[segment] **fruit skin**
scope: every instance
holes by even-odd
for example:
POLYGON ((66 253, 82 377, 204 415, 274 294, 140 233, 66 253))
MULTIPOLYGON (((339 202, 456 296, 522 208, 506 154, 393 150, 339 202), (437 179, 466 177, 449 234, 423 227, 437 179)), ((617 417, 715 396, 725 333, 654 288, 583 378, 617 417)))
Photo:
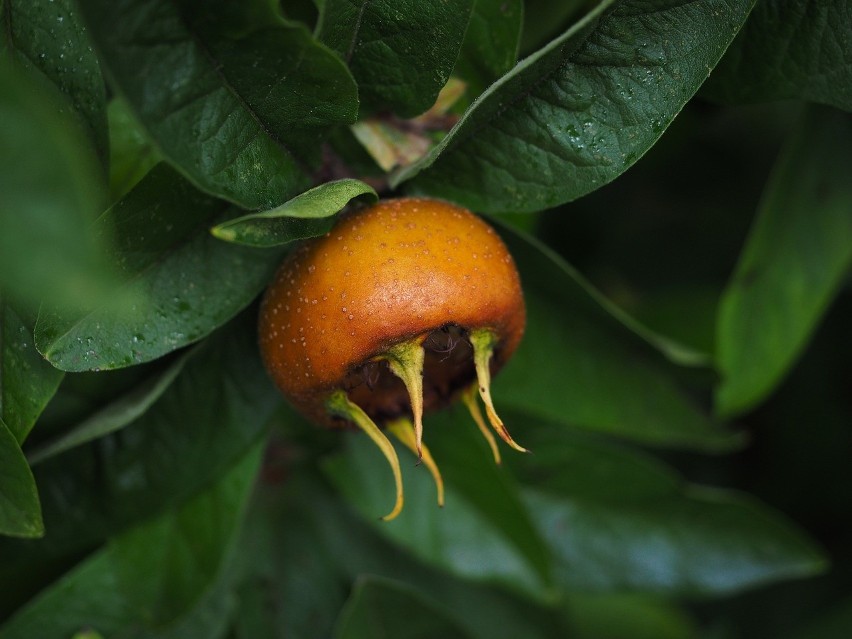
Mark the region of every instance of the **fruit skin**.
MULTIPOLYGON (((519 277, 512 259, 501 239, 489 225, 467 210, 446 202, 422 198, 390 199, 343 216, 330 234, 304 243, 284 261, 262 300, 259 323, 259 338, 262 355, 273 380, 297 408, 313 421, 331 426, 347 426, 344 421, 330 416, 324 404, 333 391, 343 387, 361 365, 388 352, 394 345, 423 338, 447 325, 491 329, 498 339, 490 367, 495 373, 510 357, 524 333, 525 313, 519 277)), ((401 382, 374 406, 364 406, 371 417, 388 417, 408 411, 407 396, 401 382)), ((424 401, 426 411, 451 401, 461 389, 453 379, 452 396, 427 390, 424 401)), ((427 360, 425 382, 428 388, 430 371, 437 360, 427 360)), ((359 396, 370 401, 364 385, 359 396)), ((476 379, 471 368, 466 384, 476 379)))

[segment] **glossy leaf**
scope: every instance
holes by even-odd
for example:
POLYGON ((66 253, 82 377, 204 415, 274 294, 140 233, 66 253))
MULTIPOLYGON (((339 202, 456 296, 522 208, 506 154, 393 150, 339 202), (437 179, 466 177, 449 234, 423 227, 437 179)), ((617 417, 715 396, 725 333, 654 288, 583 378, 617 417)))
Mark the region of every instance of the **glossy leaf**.
POLYGON ((4 422, 0 419, 0 535, 8 535, 22 537, 38 537, 43 535, 44 531, 37 487, 30 469, 15 437, 4 422))
POLYGON ((309 185, 309 166, 319 150, 318 132, 325 126, 354 120, 357 107, 356 87, 343 65, 331 52, 317 44, 302 27, 280 24, 237 35, 240 25, 230 24, 227 3, 205 3, 202 9, 194 0, 175 2, 160 0, 133 1, 85 0, 79 3, 110 79, 165 158, 202 189, 251 209, 276 206, 309 185))
POLYGON ((816 107, 809 112, 777 163, 754 225, 720 306, 717 327, 718 361, 723 378, 716 397, 718 411, 726 415, 740 413, 754 406, 773 390, 796 360, 829 304, 842 285, 852 263, 852 185, 849 180, 852 169, 852 115, 816 107))
POLYGON ((105 259, 103 243, 93 236, 91 228, 94 218, 102 209, 102 193, 97 162, 89 144, 71 117, 60 112, 58 92, 49 90, 0 58, 0 170, 0 287, 8 297, 36 306, 42 299, 50 299, 53 303, 74 305, 97 298, 111 281, 105 259))
POLYGON ((591 441, 571 440, 545 422, 528 432, 528 444, 536 456, 513 456, 506 460, 530 488, 525 493, 527 506, 553 553, 555 581, 565 589, 585 592, 638 590, 683 595, 731 593, 771 581, 817 574, 825 569, 825 558, 815 544, 782 517, 746 495, 687 484, 670 470, 651 459, 591 441))
POLYGON ((349 66, 358 84, 362 112, 391 111, 404 118, 413 117, 427 110, 434 102, 440 90, 449 78, 461 48, 474 0, 456 0, 452 2, 425 3, 412 0, 324 0, 317 31, 319 39, 335 51, 349 66))
POLYGON ((463 78, 468 85, 469 94, 474 98, 493 82, 512 68, 517 61, 518 52, 524 15, 524 5, 522 0, 475 0, 460 56, 452 73, 463 78))
POLYGON ((444 614, 440 607, 429 601, 402 582, 367 577, 359 581, 341 615, 335 634, 335 639, 373 639, 378 636, 386 636, 398 639, 418 639, 424 637, 440 637, 444 639, 470 639, 470 635, 444 614))
POLYGON ((626 170, 650 148, 705 79, 746 18, 754 0, 703 0, 685 3, 637 0, 615 3, 605 0, 562 36, 528 58, 491 87, 425 159, 400 172, 395 184, 414 179, 407 190, 448 198, 480 212, 535 212, 572 200, 601 187, 626 170))
POLYGON ((62 372, 49 365, 36 350, 32 332, 33 319, 26 314, 20 313, 0 296, 0 417, 14 436, 18 444, 22 444, 40 414, 56 390, 63 376, 62 372))
MULTIPOLYGON (((257 352, 254 314, 246 314, 206 341, 191 357, 178 377, 153 406, 131 424, 117 432, 43 462, 36 467, 49 543, 25 545, 5 542, 0 547, 4 561, 0 568, 0 583, 16 583, 15 598, 31 595, 37 584, 31 581, 39 566, 91 549, 94 545, 168 509, 177 507, 217 480, 263 436, 269 418, 280 397, 269 381, 257 352)), ((3 609, 15 600, 11 596, 0 603, 3 609)))
POLYGON ((752 102, 789 99, 802 99, 852 111, 852 40, 849 36, 849 26, 852 21, 852 8, 846 0, 825 0, 818 2, 803 0, 763 0, 757 3, 744 28, 735 40, 708 82, 706 95, 728 102, 752 102))
POLYGON ((81 314, 42 309, 35 331, 37 348, 55 367, 70 371, 117 368, 149 361, 202 338, 231 318, 254 299, 268 280, 282 254, 276 251, 261 251, 219 242, 208 233, 209 226, 230 215, 226 204, 196 190, 171 169, 163 165, 150 173, 135 189, 100 218, 99 229, 116 237, 115 261, 120 265, 122 284, 110 302, 81 314))
POLYGON ((336 220, 335 215, 354 199, 366 195, 374 202, 378 197, 374 189, 363 182, 353 179, 344 179, 317 186, 273 209, 259 213, 249 214, 217 225, 210 231, 220 239, 240 244, 261 247, 269 247, 283 245, 299 239, 304 239, 321 235, 330 230, 336 220))
MULTIPOLYGON (((216 581, 236 534, 260 459, 260 447, 256 446, 213 485, 180 507, 142 524, 109 541, 106 547, 87 559, 47 590, 0 628, 0 635, 6 639, 39 637, 48 638, 68 637, 82 628, 91 628, 106 636, 169 637, 169 627, 191 612, 216 581)), ((218 610, 220 628, 225 625, 227 608, 218 610)), ((197 636, 191 630, 181 637, 197 636)))
POLYGON ((719 427, 693 403, 675 383, 667 358, 679 363, 694 363, 699 360, 689 351, 644 329, 608 302, 568 264, 541 246, 513 232, 505 231, 504 237, 519 267, 527 306, 527 328, 520 346, 507 366, 496 378, 493 392, 498 411, 502 405, 522 410, 531 418, 537 417, 570 427, 617 435, 657 446, 720 450, 736 446, 739 437, 719 427), (553 361, 561 362, 557 369, 544 363, 553 361))
POLYGON ((5 25, 0 31, 0 56, 10 59, 56 88, 63 99, 56 108, 76 119, 83 128, 86 136, 104 165, 108 162, 106 91, 98 60, 89 43, 88 36, 72 0, 3 0, 0 4, 0 24, 5 25))
POLYGON ((194 351, 189 351, 178 358, 163 372, 152 377, 139 384, 129 392, 110 403, 59 437, 39 447, 28 455, 29 462, 34 465, 64 452, 115 432, 132 423, 143 415, 165 392, 181 372, 194 351))

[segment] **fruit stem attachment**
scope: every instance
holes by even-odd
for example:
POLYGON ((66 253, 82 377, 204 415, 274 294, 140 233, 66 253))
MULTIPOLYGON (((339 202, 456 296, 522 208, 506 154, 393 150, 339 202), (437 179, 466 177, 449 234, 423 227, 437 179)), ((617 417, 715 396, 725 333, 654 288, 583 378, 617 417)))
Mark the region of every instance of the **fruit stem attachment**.
MULTIPOLYGON (((387 425, 387 430, 392 434, 404 445, 415 454, 417 454, 414 428, 410 419, 404 417, 393 421, 387 425)), ((440 472, 427 446, 425 444, 421 446, 423 463, 431 473, 437 488, 437 502, 440 507, 444 507, 444 483, 440 472)))
POLYGON ((493 434, 489 431, 484 419, 477 400, 477 384, 470 384, 462 393, 461 397, 469 412, 472 418, 490 447, 496 464, 500 466, 502 462, 500 452, 493 434))
POLYGON ((471 330, 469 337, 473 350, 479 392, 485 406, 487 415, 490 423, 499 436, 509 445, 520 452, 530 452, 514 441, 494 408, 490 390, 491 375, 490 370, 490 362, 497 339, 493 331, 486 328, 471 330))
POLYGON ((369 436, 382 452, 391 467, 394 477, 396 488, 396 502, 391 512, 380 518, 385 521, 389 521, 397 517, 401 511, 404 503, 401 470, 397 454, 390 441, 381 431, 372 419, 358 406, 350 400, 344 391, 338 389, 326 400, 326 407, 331 414, 348 420, 354 423, 369 436))
POLYGON ((409 341, 400 343, 392 347, 379 357, 387 361, 391 371, 402 380, 408 392, 410 398, 414 429, 415 453, 419 463, 423 458, 422 433, 423 429, 422 421, 423 409, 423 373, 425 357, 425 350, 422 346, 425 336, 409 341))

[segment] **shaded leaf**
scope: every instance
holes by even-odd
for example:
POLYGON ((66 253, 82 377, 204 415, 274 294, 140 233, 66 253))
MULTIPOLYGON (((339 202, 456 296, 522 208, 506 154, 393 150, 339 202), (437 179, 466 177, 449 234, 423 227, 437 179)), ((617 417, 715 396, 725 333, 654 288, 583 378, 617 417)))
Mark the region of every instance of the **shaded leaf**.
POLYGON ((368 576, 358 581, 350 598, 342 612, 335 634, 336 639, 373 639, 379 636, 386 636, 401 639, 416 639, 424 637, 440 637, 444 639, 470 639, 469 635, 444 613, 441 607, 430 601, 404 583, 368 576))
POLYGON ((142 416, 162 395, 176 379, 193 353, 188 351, 174 361, 167 369, 137 385, 129 392, 110 403, 59 437, 39 447, 28 455, 29 463, 34 465, 71 449, 120 430, 142 416))
POLYGON ((694 404, 674 382, 672 366, 665 359, 680 363, 699 363, 702 358, 691 351, 648 331, 610 303, 562 259, 530 239, 507 230, 503 236, 519 267, 527 308, 527 329, 518 351, 494 382, 494 396, 498 410, 503 406, 521 409, 530 417, 539 417, 562 425, 622 436, 658 446, 721 450, 737 445, 739 437, 717 425, 694 404), (562 362, 558 368, 545 362, 562 362))
POLYGON ((165 158, 203 189, 249 208, 273 207, 309 186, 309 166, 319 148, 318 132, 325 126, 354 120, 357 107, 356 86, 342 64, 331 52, 316 43, 304 28, 281 23, 246 33, 238 33, 239 25, 230 24, 227 3, 206 3, 200 8, 194 0, 179 2, 160 0, 132 1, 85 0, 79 3, 111 81, 165 158))
POLYGON ((259 213, 250 214, 219 224, 211 229, 212 234, 220 239, 240 244, 259 247, 270 247, 321 235, 329 231, 336 221, 335 215, 354 199, 364 195, 375 201, 378 197, 374 189, 365 183, 355 179, 342 179, 317 186, 273 209, 259 213))
POLYGON ((826 560, 816 545, 784 518, 746 495, 687 484, 670 470, 647 457, 605 445, 567 437, 544 422, 526 434, 535 457, 513 456, 506 460, 530 488, 525 493, 527 507, 554 554, 554 579, 562 588, 589 593, 634 590, 681 595, 730 593, 774 581, 817 574, 825 569, 826 560))
POLYGON ((56 108, 76 119, 105 167, 108 159, 106 91, 98 60, 89 43, 88 36, 72 0, 3 0, 0 4, 0 46, 0 57, 7 57, 56 88, 65 99, 56 108))
POLYGON ((524 0, 524 15, 521 48, 522 56, 530 53, 542 46, 549 40, 559 35, 565 30, 569 20, 578 17, 582 9, 593 6, 595 0, 524 0))
POLYGON ((110 101, 107 111, 109 120, 110 140, 110 185, 111 201, 116 201, 128 193, 161 159, 158 152, 134 117, 125 101, 120 98, 115 98, 110 101))
POLYGON ((754 102, 798 98, 852 111, 852 39, 849 35, 849 26, 852 22, 852 6, 845 0, 824 0, 817 2, 806 0, 763 0, 757 3, 746 24, 712 75, 704 92, 710 97, 729 102, 754 102))
POLYGON ((796 360, 832 299, 841 286, 852 262, 852 186, 848 180, 852 170, 852 117, 844 113, 815 107, 808 113, 781 156, 766 189, 759 212, 735 271, 723 296, 718 315, 717 334, 718 362, 723 378, 716 397, 718 411, 725 415, 740 413, 754 406, 773 390, 796 360))
MULTIPOLYGON (((415 458, 406 451, 400 450, 406 507, 394 521, 378 521, 392 507, 395 491, 390 469, 373 443, 359 433, 347 437, 345 453, 327 461, 324 467, 336 486, 367 520, 373 522, 377 530, 425 561, 457 575, 479 580, 498 581, 529 592, 539 592, 542 588, 542 578, 505 529, 518 525, 510 519, 497 522, 475 502, 445 478, 446 500, 444 508, 437 507, 435 486, 425 466, 417 465, 415 458)), ((497 485, 492 488, 502 496, 510 490, 507 485, 497 485)), ((488 451, 478 451, 487 460, 488 451)))
POLYGON ((68 115, 60 113, 58 93, 38 85, 29 77, 0 59, 0 163, 0 287, 10 298, 35 306, 43 299, 51 299, 54 303, 73 305, 97 299, 111 282, 102 244, 91 231, 94 216, 102 210, 102 194, 96 160, 80 129, 68 115))
POLYGON ((62 372, 49 365, 36 350, 32 332, 33 318, 19 312, 0 296, 0 419, 4 422, 19 444, 23 443, 38 417, 56 391, 63 376, 62 372))
POLYGON ((280 400, 263 367, 257 350, 254 314, 246 314, 205 342, 191 357, 176 380, 142 416, 121 430, 44 462, 36 468, 46 526, 50 533, 44 544, 5 541, 0 546, 4 561, 0 566, 0 583, 16 583, 15 592, 0 603, 3 610, 42 586, 32 578, 40 572, 38 567, 88 550, 105 539, 169 509, 176 508, 218 479, 264 435, 269 417, 280 400))
POLYGON ((324 0, 317 30, 318 38, 336 52, 348 64, 358 84, 362 113, 389 110, 402 117, 413 117, 427 110, 434 102, 440 90, 449 78, 461 48, 474 0, 456 0, 452 2, 423 3, 412 0, 324 0))
POLYGON ((633 639, 694 639, 698 634, 696 625, 687 614, 675 605, 660 598, 643 594, 600 594, 570 593, 565 599, 572 630, 571 638, 580 639, 622 639, 626 637, 633 639))
POLYGON ((44 535, 44 530, 38 492, 33 476, 15 437, 4 422, 0 419, 0 535, 9 535, 21 537, 38 537, 44 535))
MULTIPOLYGON (((142 524, 109 541, 105 548, 90 557, 41 594, 0 629, 3 639, 42 637, 46 639, 68 637, 82 628, 91 628, 106 636, 159 637, 169 636, 168 628, 192 610, 216 582, 235 537, 260 460, 260 446, 255 446, 216 483, 180 507, 142 524)), ((227 607, 219 610, 219 626, 224 626, 227 607)), ((209 636, 186 633, 182 637, 209 636)))
MULTIPOLYGON (((312 459, 306 458, 283 482, 261 486, 247 530, 248 534, 242 546, 255 565, 246 584, 251 586, 253 608, 240 608, 237 615, 254 614, 256 624, 237 636, 241 639, 255 639, 285 636, 330 636, 337 613, 351 591, 352 582, 367 573, 403 582, 442 606, 447 616, 472 637, 484 639, 548 639, 565 635, 558 616, 550 609, 487 584, 461 579, 416 559, 396 545, 384 540, 375 529, 328 492, 326 484, 314 476, 312 459), (259 627, 267 629, 267 634, 248 632, 259 627)), ((241 602, 249 606, 243 589, 241 602)), ((298 455, 306 451, 289 449, 298 455)))
POLYGON ((690 2, 630 0, 618 3, 605 0, 567 32, 527 59, 491 87, 429 155, 396 176, 396 184, 415 178, 406 188, 415 192, 444 197, 480 212, 537 212, 577 198, 609 182, 631 166, 650 148, 705 79, 746 18, 754 0, 701 0, 690 2))
POLYGON ((522 0, 475 0, 461 53, 454 69, 453 73, 464 78, 473 97, 479 94, 489 85, 512 68, 517 61, 524 13, 524 5, 522 0))
POLYGON ((115 260, 121 269, 122 284, 110 301, 81 314, 43 308, 36 326, 36 344, 42 354, 58 368, 71 371, 118 368, 149 361, 202 338, 227 321, 254 299, 268 281, 282 254, 277 251, 261 251, 219 242, 208 233, 209 226, 229 216, 227 204, 198 191, 167 166, 162 165, 150 173, 134 190, 99 218, 99 228, 116 236, 115 260))

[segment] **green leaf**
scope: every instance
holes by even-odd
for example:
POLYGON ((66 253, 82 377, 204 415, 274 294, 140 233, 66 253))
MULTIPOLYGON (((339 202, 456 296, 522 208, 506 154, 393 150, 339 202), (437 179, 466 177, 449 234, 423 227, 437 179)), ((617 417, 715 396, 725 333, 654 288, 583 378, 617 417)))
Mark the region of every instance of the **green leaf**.
MULTIPOLYGON (((176 380, 144 414, 122 430, 43 462, 36 468, 46 526, 50 532, 49 543, 24 545, 7 542, 0 544, 0 583, 16 583, 15 598, 29 595, 44 584, 33 583, 31 575, 38 574, 41 566, 87 551, 105 539, 169 509, 177 507, 217 480, 265 434, 269 417, 281 398, 271 384, 257 353, 254 313, 247 313, 211 337, 191 357, 176 380)), ((0 600, 0 609, 11 604, 0 600)))
MULTIPOLYGON (((301 463, 288 465, 284 481, 268 481, 259 486, 253 512, 249 517, 246 536, 239 546, 252 564, 240 593, 239 620, 251 615, 252 625, 235 634, 238 639, 264 639, 285 636, 330 636, 338 612, 351 592, 352 582, 366 574, 379 576, 405 583, 441 606, 452 620, 472 637, 483 639, 548 639, 566 635, 555 612, 491 585, 462 579, 416 559, 395 544, 388 543, 374 527, 356 515, 339 499, 330 494, 326 483, 314 476, 314 457, 305 457, 301 463)), ((278 451, 292 460, 305 453, 306 449, 289 439, 279 443, 278 451)), ((497 554, 490 561, 498 564, 503 558, 497 554)))
POLYGON ((344 208, 350 201, 363 195, 368 195, 374 202, 378 197, 374 189, 365 183, 355 179, 342 179, 317 186, 273 209, 259 213, 249 214, 220 224, 210 229, 214 236, 226 241, 258 247, 271 247, 286 244, 299 239, 304 239, 321 235, 329 231, 336 221, 335 214, 344 208))
MULTIPOLYGON (((109 541, 105 548, 90 557, 41 594, 0 629, 0 635, 5 639, 40 637, 49 638, 68 637, 82 628, 92 628, 106 636, 163 637, 169 635, 168 629, 193 609, 216 582, 236 535, 259 463, 261 447, 256 445, 216 483, 180 507, 142 524, 109 541)), ((227 608, 218 610, 219 626, 224 625, 227 608)), ((184 634, 183 637, 211 635, 184 634)))
POLYGON ((716 397, 718 411, 725 415, 737 414, 755 406, 776 387, 802 351, 829 304, 842 285, 852 263, 852 186, 848 180, 852 170, 852 117, 844 113, 815 107, 806 116, 779 159, 767 188, 753 228, 720 305, 717 328, 718 363, 723 378, 716 397))
POLYGON ((0 535, 8 535, 22 537, 41 537, 44 533, 44 529, 38 492, 32 473, 15 437, 4 422, 0 418, 0 535))
POLYGON ((484 89, 514 66, 517 60, 524 14, 524 6, 522 0, 475 0, 460 56, 453 71, 454 75, 462 77, 468 85, 468 91, 472 97, 479 95, 484 89))
POLYGON ((281 23, 244 34, 238 25, 230 24, 227 3, 204 3, 202 8, 195 0, 172 1, 84 0, 79 3, 111 81, 164 157, 202 189, 251 209, 275 206, 309 186, 310 165, 318 153, 322 128, 355 119, 357 111, 356 86, 343 65, 329 50, 316 43, 304 28, 281 23))
POLYGON ((417 639, 425 637, 440 637, 444 639, 471 639, 469 635, 444 613, 441 607, 430 601, 404 583, 372 577, 367 577, 359 580, 341 615, 335 634, 335 639, 374 639, 380 636, 398 639, 417 639))
POLYGON ((525 60, 485 92, 448 135, 424 159, 397 174, 395 184, 415 178, 408 190, 447 198, 480 212, 533 212, 561 204, 591 192, 623 173, 653 145, 689 98, 697 91, 744 21, 754 0, 699 0, 692 2, 629 0, 617 3, 605 0, 567 32, 525 60))
POLYGON ((111 201, 116 201, 125 195, 162 159, 131 112, 125 101, 120 98, 115 98, 109 102, 108 111, 110 138, 110 185, 111 201))
POLYGON ((226 203, 199 192, 167 166, 162 165, 150 173, 128 196, 108 210, 99 220, 99 229, 116 237, 115 261, 120 265, 122 284, 110 301, 80 314, 43 308, 35 330, 36 344, 42 354, 56 367, 70 371, 119 368, 149 361, 202 338, 227 321, 254 299, 268 281, 282 254, 278 251, 260 251, 219 242, 206 229, 230 214, 226 203))
MULTIPOLYGON (((443 509, 437 506, 435 485, 425 466, 416 465, 416 459, 406 451, 400 450, 405 499, 405 507, 397 519, 387 522, 378 520, 391 509, 395 492, 390 468, 370 440, 359 433, 347 436, 345 453, 327 460, 324 468, 336 486, 357 509, 367 521, 371 521, 378 531, 407 549, 421 559, 459 576, 477 580, 497 581, 528 592, 540 592, 543 586, 541 576, 506 529, 521 527, 526 516, 521 507, 513 508, 511 502, 519 499, 512 496, 510 485, 499 479, 492 487, 495 494, 490 504, 473 501, 447 477, 445 481, 446 501, 443 509), (497 522, 493 514, 500 511, 500 498, 508 500, 511 504, 503 512, 516 510, 522 517, 520 525, 509 518, 497 522)), ((475 450, 486 461, 493 463, 488 450, 475 450)), ((535 535, 534 529, 527 520, 530 531, 535 535)), ((476 426, 472 423, 468 427, 476 431, 476 426)))
POLYGON ((35 348, 32 330, 33 319, 19 312, 0 296, 0 416, 19 444, 23 443, 38 417, 56 391, 64 374, 46 363, 35 348))
POLYGON ((0 58, 7 57, 57 89, 63 97, 63 104, 57 109, 77 119, 105 167, 108 159, 106 91, 98 60, 89 43, 88 35, 75 9, 74 0, 3 0, 0 5, 0 58))
POLYGON ((60 113, 58 92, 34 82, 32 78, 0 59, 0 168, 0 286, 10 298, 35 306, 44 298, 59 304, 75 305, 98 298, 110 282, 103 244, 91 231, 94 216, 102 210, 102 192, 98 177, 99 170, 90 146, 73 120, 66 114, 60 113))
POLYGON ((554 554, 554 578, 563 588, 587 593, 637 590, 675 595, 724 595, 774 581, 817 574, 825 569, 825 557, 806 536, 778 514, 743 494, 686 484, 670 470, 647 457, 599 443, 566 437, 565 433, 540 421, 523 440, 536 455, 507 457, 507 464, 531 487, 526 493, 526 505, 554 554))
POLYGON ((527 308, 527 328, 519 349, 495 381, 493 391, 498 412, 503 406, 519 409, 529 416, 544 419, 565 426, 621 436, 657 446, 717 450, 728 449, 738 444, 739 438, 732 432, 722 429, 698 408, 675 383, 670 362, 693 364, 702 361, 690 351, 655 335, 618 310, 558 256, 528 238, 507 230, 503 236, 519 267, 527 308), (546 362, 560 362, 557 367, 546 362))
POLYGON ((849 36, 849 25, 852 20, 852 9, 846 0, 823 0, 819 2, 804 0, 763 0, 757 3, 744 28, 735 40, 708 82, 705 93, 712 98, 734 103, 778 100, 794 98, 816 102, 852 111, 852 41, 849 36))
POLYGON ((151 377, 135 387, 129 392, 110 403, 59 437, 39 447, 28 455, 29 463, 34 465, 71 449, 120 430, 142 416, 162 395, 176 379, 194 352, 190 350, 183 354, 161 373, 151 377))
POLYGON ((358 84, 362 113, 389 110, 402 117, 411 118, 425 111, 434 103, 440 90, 449 78, 461 48, 474 0, 460 0, 426 3, 413 0, 324 0, 317 29, 319 39, 340 55, 350 68, 358 84))
POLYGON ((594 4, 594 0, 524 0, 524 11, 523 30, 521 42, 521 54, 525 55, 537 49, 566 29, 569 21, 580 14, 582 10, 594 4))
POLYGON ((693 639, 698 635, 696 624, 681 610, 675 605, 659 598, 642 593, 614 594, 600 594, 570 593, 565 599, 572 630, 571 639, 621 639, 628 637, 632 639, 693 639))

